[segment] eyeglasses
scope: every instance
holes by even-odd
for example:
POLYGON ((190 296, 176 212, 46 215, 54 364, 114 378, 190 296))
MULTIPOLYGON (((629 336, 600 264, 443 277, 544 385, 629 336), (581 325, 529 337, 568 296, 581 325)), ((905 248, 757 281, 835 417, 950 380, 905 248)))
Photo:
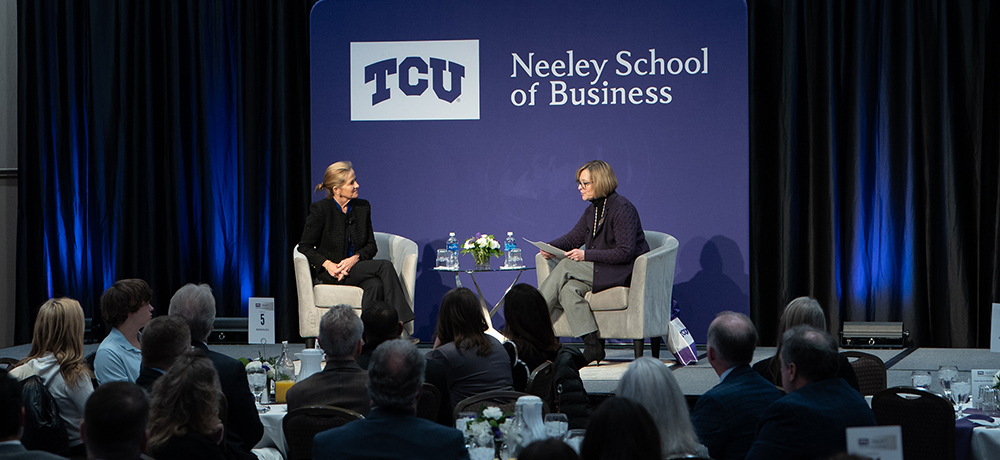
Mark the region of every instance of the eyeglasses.
POLYGON ((586 188, 592 184, 592 182, 586 182, 576 181, 578 188, 586 188))

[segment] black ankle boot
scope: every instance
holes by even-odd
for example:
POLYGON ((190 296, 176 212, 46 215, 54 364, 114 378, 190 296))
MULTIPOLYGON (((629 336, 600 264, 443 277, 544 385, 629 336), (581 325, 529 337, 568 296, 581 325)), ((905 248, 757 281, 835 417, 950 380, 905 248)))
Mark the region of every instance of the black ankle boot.
POLYGON ((604 340, 599 337, 599 332, 593 332, 582 336, 585 346, 583 354, 588 363, 595 361, 599 362, 605 358, 604 340))

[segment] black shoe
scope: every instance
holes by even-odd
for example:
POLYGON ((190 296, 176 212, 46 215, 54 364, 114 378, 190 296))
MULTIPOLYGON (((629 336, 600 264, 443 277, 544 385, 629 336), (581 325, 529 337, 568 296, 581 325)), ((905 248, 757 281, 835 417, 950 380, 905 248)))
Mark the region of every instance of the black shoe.
POLYGON ((583 336, 585 347, 583 354, 588 364, 595 361, 600 365, 600 361, 604 359, 606 355, 605 350, 605 341, 599 337, 599 332, 593 332, 583 336))

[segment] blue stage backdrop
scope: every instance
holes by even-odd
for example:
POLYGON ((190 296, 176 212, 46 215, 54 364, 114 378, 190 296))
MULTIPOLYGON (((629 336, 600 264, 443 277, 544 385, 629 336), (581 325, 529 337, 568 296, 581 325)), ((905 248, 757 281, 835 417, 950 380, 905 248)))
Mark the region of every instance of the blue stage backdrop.
MULTIPOLYGON (((577 222, 586 207, 574 183, 575 169, 587 161, 601 158, 613 166, 619 181, 618 192, 636 204, 645 229, 670 233, 681 242, 674 291, 684 321, 701 344, 709 321, 721 310, 749 311, 748 113, 747 10, 743 1, 508 1, 504 2, 361 0, 326 0, 315 5, 311 19, 312 178, 315 185, 330 162, 353 161, 363 197, 372 202, 374 229, 411 237, 420 247, 416 292, 417 335, 426 339, 432 335, 442 295, 455 285, 453 276, 433 271, 435 250, 443 247, 450 230, 464 240, 478 232, 549 241, 565 233, 577 222)), ((487 299, 496 301, 514 275, 505 273, 479 277, 487 299)), ((534 248, 523 245, 527 262, 533 265, 534 248)), ((535 272, 527 272, 521 279, 536 286, 535 272)), ((471 255, 464 255, 462 265, 472 265, 471 255)))

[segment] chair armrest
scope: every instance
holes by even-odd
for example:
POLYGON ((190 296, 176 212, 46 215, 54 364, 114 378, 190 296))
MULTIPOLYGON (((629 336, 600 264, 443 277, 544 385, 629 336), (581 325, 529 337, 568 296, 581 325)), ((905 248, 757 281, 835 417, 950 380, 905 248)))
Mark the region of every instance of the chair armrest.
POLYGON ((632 314, 640 315, 643 319, 644 328, 653 331, 651 335, 660 335, 661 330, 665 332, 670 319, 673 283, 677 255, 679 244, 674 237, 666 235, 666 240, 664 244, 654 248, 637 258, 634 265, 628 300, 629 310, 637 309, 632 314))

